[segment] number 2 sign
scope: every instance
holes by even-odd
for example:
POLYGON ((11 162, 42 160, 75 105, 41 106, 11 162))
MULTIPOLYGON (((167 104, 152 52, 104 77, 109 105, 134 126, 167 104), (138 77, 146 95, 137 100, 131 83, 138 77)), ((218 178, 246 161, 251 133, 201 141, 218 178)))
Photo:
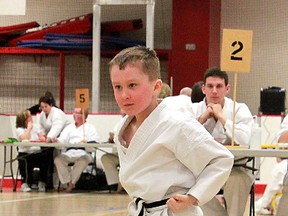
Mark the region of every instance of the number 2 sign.
POLYGON ((244 72, 249 73, 250 71, 251 60, 252 46, 252 42, 253 32, 248 30, 240 30, 228 29, 224 29, 223 32, 222 46, 221 59, 221 70, 229 72, 229 71, 234 72, 244 72))
POLYGON ((88 108, 89 106, 89 89, 76 89, 76 108, 82 108, 82 110, 84 110, 88 108))

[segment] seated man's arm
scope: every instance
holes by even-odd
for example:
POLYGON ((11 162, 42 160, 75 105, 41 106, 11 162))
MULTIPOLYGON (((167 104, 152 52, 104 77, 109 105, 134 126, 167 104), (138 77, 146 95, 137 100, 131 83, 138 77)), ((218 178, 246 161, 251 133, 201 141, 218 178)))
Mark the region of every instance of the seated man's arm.
POLYGON ((280 136, 278 140, 279 143, 287 143, 288 141, 288 130, 286 131, 284 131, 280 136))
POLYGON ((276 136, 276 139, 278 143, 284 143, 288 142, 288 115, 286 115, 286 116, 283 120, 281 124, 280 130, 279 131, 276 136))
MULTIPOLYGON (((251 113, 247 106, 245 104, 241 104, 236 110, 235 115, 234 135, 234 139, 235 143, 240 145, 243 146, 249 146, 249 143, 251 135, 251 131, 253 123, 253 118, 251 113)), ((228 144, 231 144, 232 135, 233 127, 233 117, 232 115, 231 119, 227 119, 224 127, 226 136, 230 139, 230 143, 228 144)))

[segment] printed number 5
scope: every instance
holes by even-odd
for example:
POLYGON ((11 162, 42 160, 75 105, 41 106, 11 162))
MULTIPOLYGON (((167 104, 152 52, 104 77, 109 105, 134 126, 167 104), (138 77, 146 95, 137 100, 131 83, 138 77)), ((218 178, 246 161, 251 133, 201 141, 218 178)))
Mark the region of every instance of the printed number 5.
POLYGON ((85 101, 85 94, 80 94, 80 103, 84 103, 85 101))
POLYGON ((232 44, 233 48, 234 47, 237 45, 240 47, 238 48, 233 52, 232 53, 230 59, 233 60, 242 61, 242 57, 239 57, 235 56, 235 55, 243 50, 243 43, 240 41, 234 41, 232 44))

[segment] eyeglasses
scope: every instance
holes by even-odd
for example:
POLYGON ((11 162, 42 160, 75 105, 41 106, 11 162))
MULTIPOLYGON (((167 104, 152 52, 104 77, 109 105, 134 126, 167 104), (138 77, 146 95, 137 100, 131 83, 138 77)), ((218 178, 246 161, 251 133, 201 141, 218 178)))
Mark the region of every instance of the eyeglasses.
POLYGON ((83 114, 80 112, 72 112, 75 114, 83 114))

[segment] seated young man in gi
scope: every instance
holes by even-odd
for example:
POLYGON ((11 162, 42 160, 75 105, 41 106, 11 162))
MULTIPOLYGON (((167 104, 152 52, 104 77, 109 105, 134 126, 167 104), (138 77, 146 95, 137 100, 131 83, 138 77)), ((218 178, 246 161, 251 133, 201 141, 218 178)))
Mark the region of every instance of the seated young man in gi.
MULTIPOLYGON (((217 67, 212 67, 207 70, 204 75, 202 90, 206 96, 204 100, 198 103, 192 103, 190 108, 192 114, 206 129, 214 138, 217 141, 225 145, 230 145, 232 142, 233 118, 233 109, 234 103, 231 99, 226 97, 230 90, 230 86, 228 83, 228 76, 226 72, 222 71, 217 67)), ((231 173, 227 181, 223 187, 224 193, 224 197, 226 204, 226 210, 215 197, 209 202, 202 207, 204 215, 223 216, 227 215, 232 216, 239 216, 243 215, 246 207, 246 204, 252 184, 254 180, 251 170, 246 169, 238 165, 243 165, 247 162, 239 160, 239 164, 235 162, 231 173)), ((252 115, 246 104, 235 102, 235 124, 234 137, 235 145, 249 146, 249 143, 253 121, 252 115)))
POLYGON ((54 161, 60 180, 62 184, 67 184, 66 192, 71 192, 82 173, 88 165, 90 163, 93 161, 91 154, 86 151, 85 148, 81 148, 77 147, 77 143, 95 142, 99 142, 99 137, 97 132, 95 128, 92 124, 86 122, 88 114, 88 110, 84 110, 84 118, 82 117, 82 108, 75 108, 73 116, 75 122, 67 126, 60 134, 59 138, 55 139, 56 142, 64 143, 68 143, 75 144, 75 147, 69 147, 62 150, 61 154, 56 157, 54 161), (70 163, 74 163, 73 168, 69 166, 70 163))

